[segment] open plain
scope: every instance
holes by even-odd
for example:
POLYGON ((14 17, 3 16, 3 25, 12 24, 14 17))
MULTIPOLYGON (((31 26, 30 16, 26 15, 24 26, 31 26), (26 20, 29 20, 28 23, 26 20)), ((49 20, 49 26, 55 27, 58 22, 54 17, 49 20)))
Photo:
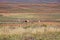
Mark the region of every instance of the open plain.
POLYGON ((22 3, 24 4, 20 3, 0 3, 0 40, 60 40, 60 4, 55 3, 41 4, 26 4, 22 3))

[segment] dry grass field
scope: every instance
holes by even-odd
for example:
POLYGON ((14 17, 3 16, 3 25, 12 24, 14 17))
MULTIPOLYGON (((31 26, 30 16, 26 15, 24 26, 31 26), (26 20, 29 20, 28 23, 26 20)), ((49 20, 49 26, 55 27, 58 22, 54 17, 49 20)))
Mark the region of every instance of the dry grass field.
POLYGON ((37 13, 39 14, 33 13, 29 14, 31 13, 27 14, 29 13, 15 13, 17 14, 11 13, 1 13, 0 16, 0 40, 60 40, 60 18, 59 20, 60 16, 59 18, 58 14, 51 13, 53 14, 51 15, 47 13, 48 14, 41 14, 37 13), (58 17, 57 18, 57 16, 58 16, 58 17), (56 18, 55 19, 55 17, 56 17, 56 18))
POLYGON ((0 3, 0 40, 60 40, 60 4, 56 4, 54 3, 52 4, 53 3, 45 4, 23 4, 15 3, 17 4, 13 3, 15 4, 9 3, 0 3))

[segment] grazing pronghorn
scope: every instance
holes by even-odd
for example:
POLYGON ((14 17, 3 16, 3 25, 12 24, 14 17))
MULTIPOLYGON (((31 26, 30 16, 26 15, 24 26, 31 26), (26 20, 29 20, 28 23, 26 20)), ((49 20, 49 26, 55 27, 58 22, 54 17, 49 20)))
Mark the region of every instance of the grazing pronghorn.
POLYGON ((25 20, 24 22, 31 22, 29 20, 25 20))

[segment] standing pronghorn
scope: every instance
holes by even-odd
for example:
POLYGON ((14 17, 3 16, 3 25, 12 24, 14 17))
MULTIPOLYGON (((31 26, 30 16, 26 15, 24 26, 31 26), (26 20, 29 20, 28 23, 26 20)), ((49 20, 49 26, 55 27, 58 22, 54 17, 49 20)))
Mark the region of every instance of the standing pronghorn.
POLYGON ((42 21, 39 20, 38 22, 40 23, 42 21))

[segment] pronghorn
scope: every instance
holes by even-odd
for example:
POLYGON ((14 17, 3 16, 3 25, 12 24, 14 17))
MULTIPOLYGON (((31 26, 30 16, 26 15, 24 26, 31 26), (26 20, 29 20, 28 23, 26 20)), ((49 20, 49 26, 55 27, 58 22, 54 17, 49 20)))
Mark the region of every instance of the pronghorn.
POLYGON ((31 22, 29 20, 25 20, 24 22, 31 22))
POLYGON ((40 19, 38 22, 41 23, 40 19))

